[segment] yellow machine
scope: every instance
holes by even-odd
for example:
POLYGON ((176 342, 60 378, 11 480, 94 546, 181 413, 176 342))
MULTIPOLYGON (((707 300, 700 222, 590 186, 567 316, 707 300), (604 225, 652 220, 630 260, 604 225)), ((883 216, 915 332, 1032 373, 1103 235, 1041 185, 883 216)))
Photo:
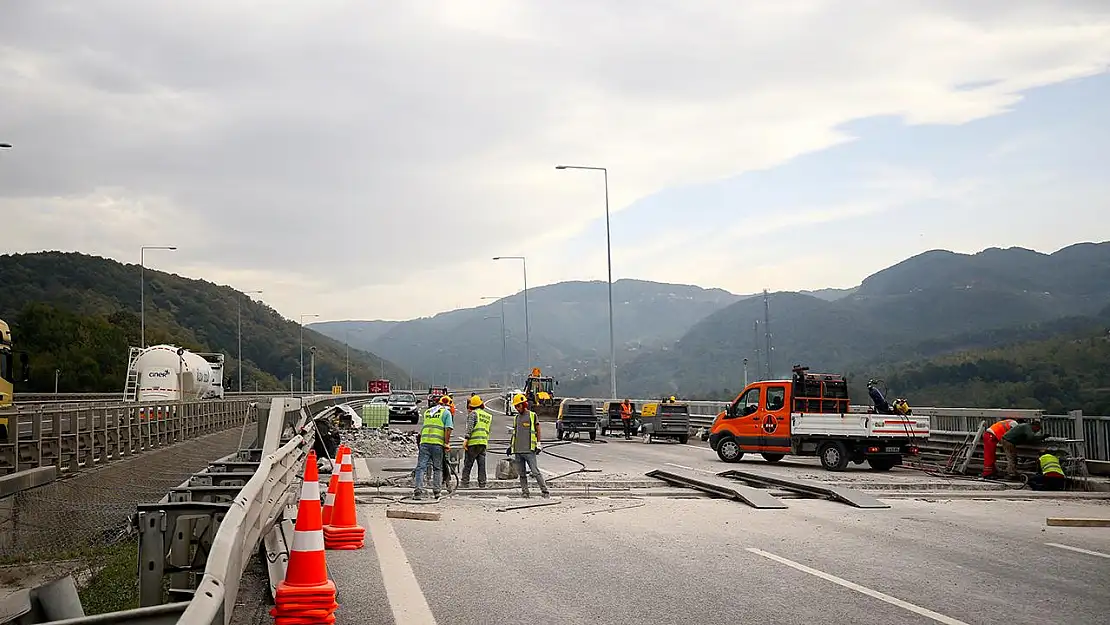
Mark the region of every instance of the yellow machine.
POLYGON ((528 399, 531 410, 535 412, 538 417, 545 417, 552 418, 556 417, 558 410, 558 403, 555 397, 554 388, 558 383, 549 376, 543 376, 541 371, 538 367, 532 369, 531 374, 527 379, 523 390, 525 395, 528 399))
MULTIPOLYGON (((0 409, 9 406, 13 403, 14 389, 14 384, 16 380, 13 343, 10 328, 6 322, 0 319, 0 409)), ((22 352, 20 359, 23 374, 22 381, 26 383, 29 373, 28 355, 22 352)), ((8 418, 0 412, 0 438, 7 438, 8 418)))

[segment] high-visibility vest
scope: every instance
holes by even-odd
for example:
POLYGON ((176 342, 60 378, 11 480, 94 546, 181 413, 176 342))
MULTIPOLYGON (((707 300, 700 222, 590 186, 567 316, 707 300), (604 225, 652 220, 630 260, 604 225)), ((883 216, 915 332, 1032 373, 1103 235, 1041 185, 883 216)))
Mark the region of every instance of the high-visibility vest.
POLYGON ((988 430, 996 439, 1001 440, 1004 434, 1010 430, 1016 423, 1016 421, 1011 419, 1005 419, 991 425, 988 430))
POLYGON ((424 422, 421 430, 420 439, 420 444, 433 444, 443 446, 445 445, 444 434, 445 436, 445 427, 441 412, 445 408, 439 407, 434 407, 424 412, 424 422))
POLYGON ((632 408, 631 410, 631 405, 626 403, 621 403, 621 418, 622 420, 631 418, 632 408))
MULTIPOLYGON (((535 451, 537 444, 537 440, 535 424, 536 418, 536 414, 532 411, 528 411, 529 420, 528 427, 530 431, 530 450, 535 451)), ((518 413, 514 422, 513 433, 510 442, 510 450, 515 450, 516 431, 517 429, 516 422, 520 418, 520 414, 518 413)))
POLYGON ((475 426, 468 439, 469 445, 488 445, 492 416, 490 413, 481 408, 474 410, 476 421, 475 426))
POLYGON ((1046 453, 1039 457, 1039 461, 1042 474, 1047 475, 1055 474, 1064 477, 1064 472, 1058 458, 1054 455, 1046 453))

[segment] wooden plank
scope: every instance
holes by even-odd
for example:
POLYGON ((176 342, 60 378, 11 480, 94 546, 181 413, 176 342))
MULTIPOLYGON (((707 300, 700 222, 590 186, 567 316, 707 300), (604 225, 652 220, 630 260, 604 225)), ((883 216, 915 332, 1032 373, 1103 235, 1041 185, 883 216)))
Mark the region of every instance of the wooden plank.
POLYGON ((387 518, 409 519, 416 520, 439 521, 441 517, 441 512, 418 511, 399 509, 387 509, 386 514, 387 518))
POLYGON ((851 489, 830 485, 808 480, 781 477, 752 471, 730 470, 717 474, 722 477, 779 487, 797 492, 830 498, 859 508, 878 509, 890 508, 890 506, 867 494, 851 489))
POLYGON ((685 471, 655 469, 645 474, 649 477, 653 477, 676 485, 685 486, 745 503, 758 509, 783 509, 788 508, 786 504, 763 490, 743 485, 716 476, 697 474, 685 471))
POLYGON ((1074 527, 1110 527, 1110 519, 1098 518, 1076 518, 1054 517, 1048 517, 1046 520, 1046 525, 1051 526, 1074 527))

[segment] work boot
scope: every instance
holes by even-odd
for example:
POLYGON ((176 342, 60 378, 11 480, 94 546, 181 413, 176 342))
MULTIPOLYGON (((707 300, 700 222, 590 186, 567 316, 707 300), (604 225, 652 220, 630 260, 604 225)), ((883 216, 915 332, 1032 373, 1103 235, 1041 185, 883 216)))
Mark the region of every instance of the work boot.
POLYGON ((522 498, 529 499, 530 497, 530 493, 528 490, 524 490, 523 492, 522 490, 522 498))
POLYGON ((433 497, 434 499, 438 499, 441 498, 441 491, 433 491, 433 497))
POLYGON ((469 488, 469 482, 467 481, 460 481, 459 486, 460 489, 464 489, 469 488))
POLYGON ((418 501, 423 499, 423 492, 420 490, 415 490, 412 496, 412 499, 418 501))
POLYGON ((542 498, 545 499, 549 499, 550 497, 550 492, 546 490, 542 491, 542 498))
POLYGON ((486 483, 481 483, 481 481, 478 485, 478 486, 480 489, 484 489, 488 486, 487 485, 486 483))

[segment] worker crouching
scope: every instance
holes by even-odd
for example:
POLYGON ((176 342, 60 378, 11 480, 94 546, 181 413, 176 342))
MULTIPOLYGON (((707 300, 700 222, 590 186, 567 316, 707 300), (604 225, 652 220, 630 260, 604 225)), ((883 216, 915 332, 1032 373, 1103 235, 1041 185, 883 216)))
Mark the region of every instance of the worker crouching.
POLYGON ((1049 450, 1039 457, 1040 472, 1029 479, 1028 484, 1033 490, 1058 491, 1065 490, 1068 482, 1058 455, 1049 450))
POLYGON ((453 426, 453 420, 450 408, 452 401, 449 395, 444 395, 439 399, 439 404, 425 411, 419 440, 417 465, 414 476, 414 499, 422 499, 426 473, 431 467, 433 496, 439 498, 443 482, 443 467, 446 453, 450 448, 449 444, 453 426))
POLYGON ((528 472, 534 476, 540 488, 543 498, 549 498, 549 489, 538 466, 537 455, 541 450, 540 438, 541 434, 535 413, 529 410, 527 399, 524 395, 519 393, 513 396, 512 403, 516 411, 512 435, 506 455, 514 454, 520 481, 522 495, 526 498, 530 496, 528 482, 528 472))
POLYGON ((465 488, 469 486, 470 477, 473 465, 477 463, 478 483, 480 488, 485 488, 487 483, 486 456, 492 420, 492 415, 485 410, 483 401, 479 396, 475 395, 469 399, 467 406, 469 413, 464 447, 465 457, 460 486, 465 488))

